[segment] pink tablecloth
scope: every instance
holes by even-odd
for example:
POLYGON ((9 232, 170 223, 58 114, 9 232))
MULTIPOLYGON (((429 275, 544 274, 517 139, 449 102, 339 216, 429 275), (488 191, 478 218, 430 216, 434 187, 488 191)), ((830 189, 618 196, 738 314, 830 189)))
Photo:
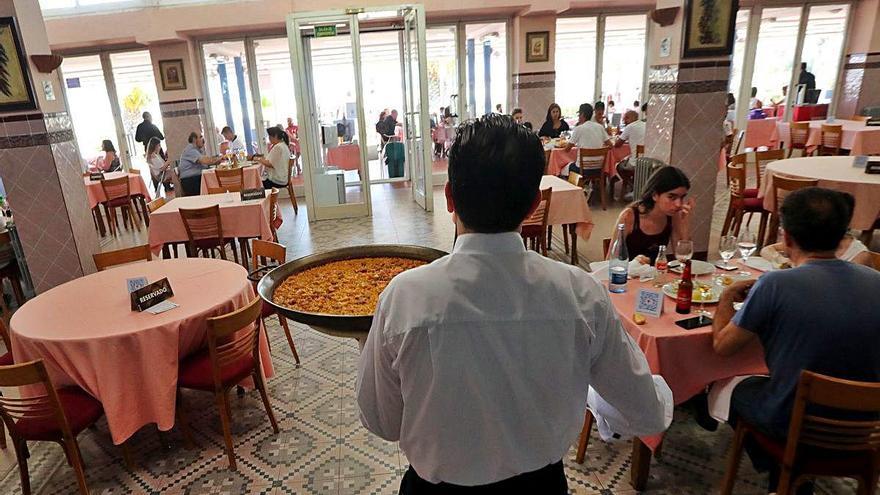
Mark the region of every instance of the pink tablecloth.
MULTIPOLYGON (((261 166, 248 166, 243 168, 243 185, 244 189, 254 189, 262 187, 261 172, 261 166)), ((201 181, 200 194, 204 195, 208 194, 208 187, 215 188, 219 187, 219 183, 214 169, 202 170, 201 181)))
MULTIPOLYGON (((167 431, 174 425, 175 395, 179 359, 206 346, 206 319, 239 308, 255 297, 245 269, 241 266, 227 261, 198 258, 154 261, 126 265, 80 278, 54 288, 29 301, 12 316, 11 327, 13 352, 18 362, 42 358, 56 386, 78 385, 102 402, 114 444, 120 444, 146 424, 156 423, 160 430, 167 431), (151 282, 167 277, 174 292, 172 300, 180 307, 157 315, 131 311, 125 279, 143 276, 151 282)), ((263 334, 261 340, 262 361, 266 376, 272 376, 273 370, 267 343, 263 334)))
MULTIPOLYGON (((100 181, 92 181, 87 176, 83 178, 87 193, 90 208, 93 208, 107 199, 100 181)), ((146 199, 146 201, 152 201, 146 184, 143 178, 140 174, 132 173, 128 174, 131 195, 142 194, 146 199)), ((125 176, 126 172, 111 172, 104 175, 105 179, 115 179, 125 176)))
POLYGON ((361 161, 359 145, 355 144, 345 144, 327 149, 327 154, 326 165, 334 166, 344 170, 359 170, 361 161))
POLYGON ((552 188, 552 194, 550 210, 548 220, 548 225, 564 225, 575 224, 578 236, 585 240, 589 239, 593 227, 592 216, 582 189, 552 175, 544 175, 541 180, 540 190, 552 188))
POLYGON ((748 120, 744 139, 743 148, 756 148, 760 146, 765 146, 772 149, 777 147, 778 141, 777 125, 779 121, 775 118, 767 118, 763 119, 756 119, 748 120))
MULTIPOLYGON (((841 148, 850 150, 850 155, 880 155, 880 127, 868 127, 862 121, 836 120, 832 124, 842 124, 843 130, 841 148)), ((821 125, 829 123, 826 121, 810 121, 810 131, 807 142, 808 152, 814 149, 821 143, 821 125)), ((790 143, 790 123, 780 121, 777 126, 775 140, 790 143)))
POLYGON ((768 164, 762 186, 761 195, 765 209, 773 211, 774 203, 773 174, 802 179, 819 179, 818 186, 852 194, 855 198, 855 207, 850 227, 857 230, 870 230, 880 215, 880 175, 864 173, 864 169, 852 167, 854 157, 839 156, 835 157, 815 157, 797 158, 775 161, 768 164))
POLYGON ((269 198, 242 202, 238 193, 221 194, 183 197, 173 199, 150 215, 149 242, 152 251, 157 254, 161 251, 163 244, 171 242, 183 242, 189 239, 179 212, 180 208, 189 209, 220 205, 221 219, 224 237, 258 237, 269 242, 273 239, 270 224, 269 198))
MULTIPOLYGON (((568 150, 560 148, 554 148, 551 152, 547 167, 546 174, 551 175, 558 175, 569 164, 576 161, 578 156, 578 148, 572 148, 568 150)), ((616 167, 617 163, 631 154, 631 149, 629 145, 624 145, 618 148, 612 147, 606 160, 605 169, 606 174, 613 177, 617 174, 616 167)))

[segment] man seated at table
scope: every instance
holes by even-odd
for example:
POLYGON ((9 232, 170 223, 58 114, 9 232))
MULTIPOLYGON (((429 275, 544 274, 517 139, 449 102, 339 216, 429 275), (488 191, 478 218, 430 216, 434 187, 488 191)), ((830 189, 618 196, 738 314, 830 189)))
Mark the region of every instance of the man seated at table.
POLYGON ((210 157, 204 155, 204 146, 205 142, 201 133, 191 132, 188 137, 188 144, 182 153, 179 162, 179 176, 182 188, 185 196, 191 196, 200 195, 201 175, 202 171, 221 162, 221 157, 210 157))
POLYGON ((588 397, 599 421, 615 432, 641 435, 663 431, 671 421, 672 395, 661 377, 652 377, 644 355, 621 326, 605 287, 580 269, 525 250, 519 231, 521 223, 539 206, 544 154, 539 138, 508 117, 491 114, 461 126, 450 151, 446 201, 459 235, 451 255, 396 276, 381 295, 359 365, 356 393, 364 427, 386 440, 399 442, 411 465, 401 481, 400 494, 511 493, 567 494, 562 460, 580 430, 588 397))
MULTIPOLYGON (((880 382, 880 306, 876 301, 876 294, 880 294, 880 273, 867 267, 837 259, 835 253, 847 230, 850 212, 842 193, 815 187, 792 192, 785 199, 781 208, 784 241, 794 268, 765 273, 758 280, 735 283, 722 294, 713 325, 713 342, 716 353, 726 356, 734 354, 754 340, 759 340, 763 347, 770 377, 751 377, 736 386, 731 399, 730 420, 733 425, 740 418, 770 436, 783 440, 787 436, 790 417, 801 371, 807 370, 844 379, 880 382), (745 305, 735 314, 732 304, 745 300, 745 305)), ((775 491, 780 469, 757 445, 747 443, 746 448, 756 469, 770 472, 770 492, 775 491)), ((812 492, 812 486, 805 486, 798 494, 812 492)))
POLYGON ((220 131, 225 141, 225 147, 221 145, 221 154, 225 154, 226 151, 237 153, 240 151, 246 151, 247 149, 245 145, 242 141, 229 126, 226 126, 220 131))
POLYGON ((629 159, 635 157, 636 147, 644 144, 646 129, 646 123, 640 120, 637 112, 630 110, 625 113, 623 119, 625 127, 614 143, 614 147, 618 148, 626 144, 630 145, 631 153, 630 157, 621 160, 616 166, 618 173, 632 171, 635 165, 634 160, 629 159))
MULTIPOLYGON (((579 148, 594 149, 601 148, 607 146, 611 146, 610 138, 604 126, 592 120, 593 114, 593 107, 588 103, 584 103, 579 106, 577 124, 572 132, 565 150, 569 150, 575 147, 579 148)), ((578 165, 576 160, 561 171, 560 175, 567 177, 569 172, 583 173, 578 165)))

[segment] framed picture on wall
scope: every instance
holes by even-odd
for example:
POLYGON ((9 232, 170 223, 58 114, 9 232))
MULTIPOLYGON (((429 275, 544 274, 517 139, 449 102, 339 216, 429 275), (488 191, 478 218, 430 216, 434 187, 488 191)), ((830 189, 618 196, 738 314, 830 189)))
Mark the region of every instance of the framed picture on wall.
POLYGON ((529 32, 526 36, 526 63, 537 62, 545 62, 549 61, 549 31, 543 31, 541 32, 529 32))
POLYGON ((29 69, 18 34, 14 17, 2 17, 0 21, 0 111, 11 111, 37 109, 36 102, 29 75, 29 69))
POLYGON ((187 88, 185 77, 183 59, 173 59, 171 60, 163 60, 159 61, 159 67, 161 78, 162 87, 164 91, 183 90, 187 88))
POLYGON ((685 11, 685 39, 683 45, 683 58, 689 58, 730 55, 733 49, 736 17, 739 5, 737 0, 686 0, 685 11))

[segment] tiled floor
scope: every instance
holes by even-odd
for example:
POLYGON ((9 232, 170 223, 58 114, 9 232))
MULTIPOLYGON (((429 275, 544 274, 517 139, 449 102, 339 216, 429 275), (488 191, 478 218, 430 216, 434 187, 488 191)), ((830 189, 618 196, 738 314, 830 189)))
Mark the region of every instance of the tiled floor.
MULTIPOLYGON (((355 342, 329 337, 297 324, 292 326, 302 365, 296 366, 276 318, 267 320, 276 374, 269 382, 269 392, 281 432, 274 435, 256 391, 232 399, 233 433, 239 469, 235 472, 228 471, 216 408, 209 393, 184 393, 184 402, 198 445, 193 451, 184 449, 178 428, 161 436, 171 445, 165 449, 155 428, 144 428, 129 442, 136 468, 128 469, 122 461, 121 450, 111 444, 104 420, 94 429, 84 431, 79 438, 92 493, 245 494, 394 494, 408 462, 396 444, 379 440, 360 425, 354 393, 358 352, 355 342)), ((288 201, 282 201, 285 221, 279 232, 281 242, 287 246, 289 260, 313 252, 349 245, 380 243, 414 243, 451 250, 454 232, 439 189, 435 191, 435 211, 429 214, 418 209, 406 188, 385 185, 373 187, 374 217, 308 223, 302 200, 299 215, 295 217, 288 201)), ((697 426, 686 406, 678 408, 664 445, 662 457, 653 461, 647 494, 703 494, 716 492, 731 436, 726 426, 711 434, 697 426)), ((593 434, 584 465, 573 463, 574 450, 564 460, 572 494, 625 494, 634 493, 629 485, 630 443, 605 444, 593 434)), ((75 481, 59 447, 53 444, 36 444, 31 447, 30 470, 35 493, 50 494, 75 493, 75 481)), ((599 258, 602 240, 619 212, 620 204, 608 211, 594 210, 596 229, 590 242, 581 244, 582 264, 599 258)), ((20 493, 19 476, 10 451, 0 453, 0 494, 20 493)), ((743 461, 735 494, 761 494, 766 481, 743 461)), ((819 493, 854 493, 853 486, 839 482, 821 484, 819 493)), ((138 242, 136 236, 108 243, 106 248, 138 242)), ((562 257, 560 240, 554 243, 553 257, 562 257)))

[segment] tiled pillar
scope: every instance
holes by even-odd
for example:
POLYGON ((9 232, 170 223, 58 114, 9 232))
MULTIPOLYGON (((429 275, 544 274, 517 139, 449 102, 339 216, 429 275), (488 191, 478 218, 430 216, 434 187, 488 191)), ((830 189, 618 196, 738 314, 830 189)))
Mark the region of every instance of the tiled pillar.
POLYGON ((858 114, 867 106, 880 106, 880 52, 872 52, 870 53, 852 53, 848 55, 845 64, 842 79, 843 84, 836 114, 840 118, 858 114))
POLYGON ((720 150, 723 139, 723 121, 726 111, 726 96, 730 67, 728 59, 651 66, 649 70, 649 92, 646 140, 646 155, 682 169, 690 177, 691 185, 689 196, 695 198, 696 206, 690 217, 691 234, 695 244, 695 252, 708 252, 720 150))
POLYGON ((182 100, 160 101, 160 108, 162 113, 163 131, 166 138, 165 142, 167 147, 169 158, 178 159, 187 144, 188 135, 194 131, 203 133, 203 123, 205 115, 204 103, 200 97, 182 100))
POLYGON ((522 108, 525 121, 531 122, 536 130, 540 127, 544 120, 548 106, 555 101, 555 71, 548 71, 544 72, 522 73, 513 74, 513 97, 514 107, 522 108))

